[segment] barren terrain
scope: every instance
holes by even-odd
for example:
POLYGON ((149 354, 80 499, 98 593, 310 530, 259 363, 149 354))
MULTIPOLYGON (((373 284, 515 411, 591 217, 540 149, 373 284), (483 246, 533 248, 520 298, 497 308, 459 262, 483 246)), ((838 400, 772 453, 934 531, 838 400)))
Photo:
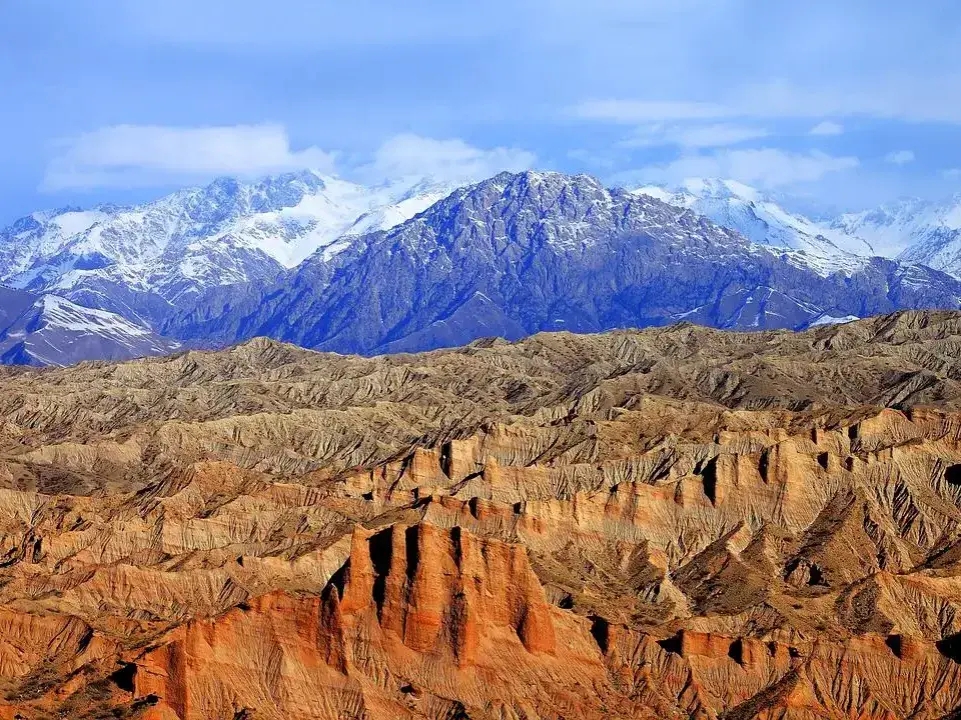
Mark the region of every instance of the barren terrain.
POLYGON ((315 353, 259 339, 226 351, 50 370, 0 370, 0 717, 183 720, 681 718, 780 718, 961 718, 961 314, 912 312, 804 332, 726 333, 688 325, 594 335, 540 334, 515 344, 490 339, 457 350, 367 358, 315 353))

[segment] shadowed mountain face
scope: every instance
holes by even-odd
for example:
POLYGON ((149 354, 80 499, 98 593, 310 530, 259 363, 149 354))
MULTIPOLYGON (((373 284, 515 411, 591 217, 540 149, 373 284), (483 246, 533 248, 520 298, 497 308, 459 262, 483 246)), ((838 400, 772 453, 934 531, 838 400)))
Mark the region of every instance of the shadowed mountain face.
POLYGON ((961 282, 923 266, 841 253, 830 262, 824 254, 754 242, 701 216, 643 194, 607 189, 592 177, 529 172, 514 175, 506 173, 456 192, 392 231, 360 237, 338 255, 315 254, 275 285, 239 298, 234 294, 212 296, 190 312, 172 317, 163 331, 187 341, 232 342, 261 334, 311 348, 363 354, 421 350, 460 344, 491 334, 516 339, 535 332, 565 329, 580 332, 667 324, 682 319, 720 328, 801 328, 821 319, 860 317, 906 308, 959 308, 961 282))
MULTIPOLYGON (((505 173, 460 189, 427 181, 366 188, 304 171, 249 184, 223 178, 201 189, 187 189, 136 208, 67 209, 31 215, 0 232, 0 282, 28 292, 59 296, 94 316, 107 311, 124 323, 169 338, 169 344, 152 337, 153 346, 221 347, 262 335, 310 348, 368 355, 456 346, 490 335, 514 340, 541 331, 597 332, 616 328, 661 326, 683 320, 726 329, 795 329, 905 309, 961 309, 961 280, 915 262, 874 257, 873 246, 843 229, 831 229, 787 212, 749 188, 728 182, 701 182, 676 195, 652 187, 633 192, 606 188, 595 178, 546 172, 505 173)), ((88 345, 80 352, 54 342, 33 353, 20 349, 0 355, 0 362, 67 364, 81 357, 117 360, 144 352, 117 353, 116 344, 88 345)))
POLYGON ((4 369, 0 380, 0 717, 197 719, 430 718, 946 718, 961 710, 961 366, 961 313, 906 313, 804 332, 727 333, 688 325, 593 335, 541 334, 515 344, 491 339, 453 350, 369 358, 327 355, 259 339, 226 351, 48 370, 4 369))
POLYGON ((146 327, 126 320, 117 314, 75 304, 58 295, 48 294, 40 296, 0 286, 0 364, 35 365, 67 365, 87 360, 120 360, 170 353, 178 347, 178 343, 159 336, 146 327))

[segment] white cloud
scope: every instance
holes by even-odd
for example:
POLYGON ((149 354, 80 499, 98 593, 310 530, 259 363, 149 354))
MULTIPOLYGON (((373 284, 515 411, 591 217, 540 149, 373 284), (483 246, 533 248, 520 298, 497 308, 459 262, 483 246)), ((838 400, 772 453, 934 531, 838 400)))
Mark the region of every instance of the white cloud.
POLYGON ((334 155, 315 147, 294 151, 285 130, 281 125, 264 124, 190 128, 178 127, 123 125, 107 127, 81 135, 63 143, 61 151, 48 165, 43 188, 49 191, 103 187, 147 186, 207 179, 218 175, 253 176, 294 169, 308 168, 330 173, 334 171, 334 155))
POLYGON ((847 156, 838 157, 816 151, 808 153, 793 153, 771 148, 755 149, 724 150, 709 154, 692 154, 683 156, 668 164, 646 168, 635 174, 630 180, 645 183, 661 183, 672 185, 692 177, 716 177, 734 179, 746 184, 768 189, 818 181, 828 174, 843 172, 858 167, 858 158, 847 156))
POLYGON ((819 136, 835 136, 843 134, 844 130, 843 126, 837 122, 827 121, 823 121, 811 128, 809 132, 810 135, 819 136))
POLYGON ((724 120, 734 118, 776 119, 781 118, 867 117, 914 122, 934 122, 961 124, 961 100, 955 91, 961 82, 961 76, 933 75, 925 78, 898 76, 885 78, 884 82, 847 88, 819 86, 812 89, 781 80, 741 86, 712 101, 696 100, 663 100, 647 98, 594 98, 571 107, 572 114, 583 119, 619 124, 689 120, 724 120))
POLYGON ((930 122, 961 123, 961 103, 956 98, 955 90, 961 77, 932 74, 925 78, 901 76, 886 77, 883 82, 862 81, 857 87, 831 87, 820 85, 813 89, 804 87, 782 80, 746 86, 731 95, 728 103, 736 109, 738 115, 755 115, 761 117, 846 117, 859 116, 913 122, 930 122))
POLYGON ((955 181, 961 179, 961 168, 950 168, 942 171, 942 176, 947 180, 951 181, 955 181))
POLYGON ((430 176, 438 180, 460 182, 484 179, 501 171, 519 171, 531 168, 536 160, 535 154, 516 148, 499 147, 491 149, 482 149, 472 146, 460 139, 433 139, 411 134, 401 134, 391 138, 381 145, 370 164, 358 168, 354 174, 367 182, 376 182, 408 176, 430 176))
POLYGON ((907 150, 902 150, 889 153, 885 157, 886 162, 900 166, 908 164, 915 160, 915 155, 913 151, 907 150))
POLYGON ((625 124, 679 120, 706 120, 726 117, 736 114, 729 109, 712 103, 673 101, 627 100, 609 99, 607 100, 593 100, 582 103, 573 108, 573 113, 581 118, 625 124))
POLYGON ((653 125, 640 128, 627 140, 622 143, 623 147, 631 148, 673 145, 685 148, 709 148, 735 145, 750 140, 765 137, 770 134, 765 128, 723 123, 710 124, 678 125, 671 126, 653 125))
MULTIPOLYGON (((217 176, 255 177, 289 170, 312 169, 327 174, 337 174, 336 159, 338 154, 311 147, 301 150, 292 150, 286 130, 280 125, 265 124, 193 128, 153 126, 112 126, 78 136, 62 144, 60 152, 48 165, 42 189, 51 192, 73 189, 150 186, 206 181, 217 176)), ((367 160, 354 163, 345 173, 363 182, 383 182, 406 177, 431 176, 440 181, 463 182, 483 179, 503 170, 518 171, 531 168, 537 158, 531 153, 521 149, 502 147, 481 150, 459 139, 438 140, 411 134, 401 134, 388 139, 367 160)))
POLYGON ((566 155, 570 159, 583 166, 597 170, 610 171, 616 166, 617 162, 615 158, 608 154, 580 148, 568 151, 566 155))

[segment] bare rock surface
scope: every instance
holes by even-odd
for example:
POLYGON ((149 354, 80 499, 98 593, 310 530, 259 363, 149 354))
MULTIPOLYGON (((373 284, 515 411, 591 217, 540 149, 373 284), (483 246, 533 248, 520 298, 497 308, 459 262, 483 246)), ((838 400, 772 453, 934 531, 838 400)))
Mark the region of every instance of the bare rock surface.
POLYGON ((595 335, 541 334, 517 343, 486 339, 455 350, 366 358, 317 353, 259 339, 229 350, 60 369, 0 371, 0 718, 296 719, 467 718, 931 719, 957 717, 961 702, 961 314, 910 312, 804 332, 727 333, 689 325, 595 335))

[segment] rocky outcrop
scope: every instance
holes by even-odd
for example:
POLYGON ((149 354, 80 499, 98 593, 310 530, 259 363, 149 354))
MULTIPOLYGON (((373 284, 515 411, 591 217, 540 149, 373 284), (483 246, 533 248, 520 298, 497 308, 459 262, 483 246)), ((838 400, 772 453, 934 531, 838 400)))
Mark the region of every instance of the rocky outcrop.
POLYGON ((595 336, 543 335, 515 344, 492 340, 454 351, 370 359, 319 354, 260 340, 228 351, 59 370, 6 371, 0 382, 0 718, 359 718, 792 718, 945 718, 961 710, 961 426, 956 357, 961 321, 952 314, 906 314, 804 333, 731 335, 688 326, 595 336))

